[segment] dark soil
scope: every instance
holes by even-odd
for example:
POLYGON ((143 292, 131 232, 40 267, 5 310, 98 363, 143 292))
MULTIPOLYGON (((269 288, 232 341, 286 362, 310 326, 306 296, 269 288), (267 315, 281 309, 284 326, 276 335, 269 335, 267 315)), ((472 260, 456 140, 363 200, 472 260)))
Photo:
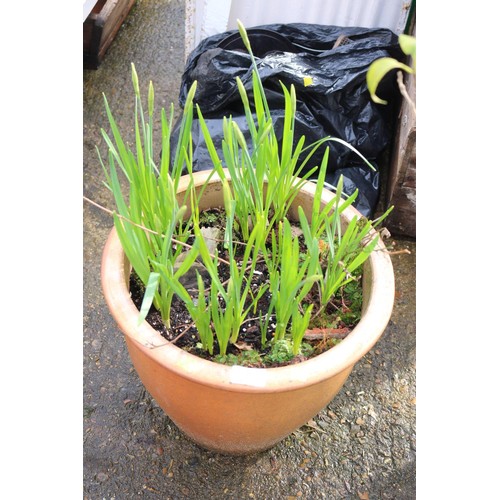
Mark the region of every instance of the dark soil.
MULTIPOLYGON (((361 275, 358 281, 352 282, 333 299, 321 315, 313 320, 303 342, 311 346, 308 358, 317 355, 334 346, 352 330, 359 320, 361 307, 361 275), (314 333, 319 328, 330 328, 330 334, 326 335, 314 333)), ((171 328, 167 329, 158 310, 153 305, 145 320, 166 339, 183 349, 202 358, 215 361, 219 354, 218 343, 214 341, 214 355, 210 354, 199 346, 200 340, 199 334, 185 305, 178 297, 174 295, 171 308, 171 328)), ((250 311, 240 330, 238 342, 234 345, 229 343, 226 355, 240 356, 244 351, 254 350, 262 357, 269 354, 276 325, 272 316, 266 336, 267 340, 265 346, 262 345, 261 332, 259 318, 265 315, 269 308, 271 294, 267 291, 259 300, 256 312, 250 311)), ((131 299, 140 310, 144 292, 144 286, 133 271, 130 278, 131 299)), ((264 262, 259 262, 256 267, 256 271, 252 277, 252 289, 255 293, 268 281, 268 272, 264 262)), ((242 363, 249 366, 281 366, 302 361, 307 358, 300 355, 290 360, 282 361, 264 361, 251 359, 242 363)), ((229 279, 229 265, 219 263, 219 275, 222 281, 229 279)), ((318 303, 317 292, 314 286, 303 304, 318 303)), ((227 252, 220 242, 218 249, 220 257, 227 259, 227 252)), ((213 223, 212 215, 220 216, 219 212, 215 211, 208 214, 209 221, 213 223)), ((204 282, 208 289, 210 283, 204 282)))

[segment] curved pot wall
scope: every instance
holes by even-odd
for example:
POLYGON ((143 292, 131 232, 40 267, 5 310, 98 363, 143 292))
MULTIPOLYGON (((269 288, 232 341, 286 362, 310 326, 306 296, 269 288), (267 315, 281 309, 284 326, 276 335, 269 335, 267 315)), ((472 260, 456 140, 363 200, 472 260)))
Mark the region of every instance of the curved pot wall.
MULTIPOLYGON (((167 341, 146 322, 137 327, 138 312, 129 295, 128 286, 130 268, 114 228, 110 234, 103 253, 102 268, 102 284, 105 297, 111 313, 124 335, 133 364, 147 390, 177 426, 199 445, 225 454, 247 454, 267 449, 307 422, 329 403, 341 388, 356 362, 366 354, 381 336, 391 316, 394 297, 394 278, 391 260, 381 240, 365 264, 363 284, 364 307, 361 321, 342 343, 314 358, 298 364, 276 368, 252 368, 237 366, 230 367, 207 361, 186 352, 167 341)), ((201 209, 223 205, 221 184, 214 176, 204 192, 201 209)), ((294 210, 299 203, 306 212, 311 209, 314 186, 307 184, 297 198, 294 210)), ((202 186, 210 172, 203 171, 195 174, 197 188, 202 186)), ((348 219, 359 213, 353 208, 345 212, 348 219)), ((326 190, 323 197, 324 204, 334 195, 326 190)), ((188 180, 183 178, 179 192, 186 189, 188 180)))

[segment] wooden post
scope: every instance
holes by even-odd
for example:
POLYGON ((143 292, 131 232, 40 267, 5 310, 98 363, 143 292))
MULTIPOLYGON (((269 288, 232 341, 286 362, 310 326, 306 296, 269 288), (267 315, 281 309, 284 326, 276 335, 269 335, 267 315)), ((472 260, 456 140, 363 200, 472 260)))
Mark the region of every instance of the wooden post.
MULTIPOLYGON (((387 220, 386 225, 390 232, 395 234, 412 237, 416 237, 416 116, 411 106, 406 99, 402 99, 394 147, 390 166, 387 190, 387 206, 394 205, 394 209, 387 220)), ((416 104, 416 76, 405 73, 404 83, 411 100, 416 104)), ((415 37, 415 23, 410 33, 415 37)))

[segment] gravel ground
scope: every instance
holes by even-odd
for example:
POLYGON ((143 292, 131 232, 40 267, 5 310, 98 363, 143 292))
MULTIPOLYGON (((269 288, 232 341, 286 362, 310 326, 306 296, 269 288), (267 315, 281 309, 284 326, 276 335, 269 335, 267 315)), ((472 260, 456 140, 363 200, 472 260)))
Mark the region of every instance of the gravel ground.
MULTIPOLYGON (((86 500, 135 498, 192 499, 218 498, 293 499, 416 499, 416 438, 415 241, 393 237, 397 249, 408 248, 412 254, 393 255, 396 278, 396 296, 394 314, 381 340, 356 366, 346 384, 334 400, 310 422, 270 450, 248 457, 226 457, 202 449, 187 439, 165 415, 144 389, 128 357, 123 337, 108 313, 101 291, 99 274, 101 253, 112 222, 108 215, 89 204, 84 204, 84 237, 83 465, 83 495, 86 500)), ((106 206, 112 206, 111 197, 102 184, 103 177, 94 147, 101 144, 99 129, 106 124, 101 93, 106 94, 119 124, 128 124, 133 112, 132 88, 130 82, 130 62, 134 62, 143 85, 153 80, 157 101, 161 106, 176 105, 184 62, 184 2, 177 0, 144 1, 138 1, 123 25, 98 70, 84 72, 84 195, 106 206)))

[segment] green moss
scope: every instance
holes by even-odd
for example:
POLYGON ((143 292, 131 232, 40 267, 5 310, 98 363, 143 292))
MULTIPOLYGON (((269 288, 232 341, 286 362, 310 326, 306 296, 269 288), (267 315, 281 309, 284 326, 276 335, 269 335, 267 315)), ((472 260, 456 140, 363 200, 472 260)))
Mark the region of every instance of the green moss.
POLYGON ((223 355, 219 354, 214 357, 214 361, 218 363, 225 364, 231 366, 240 364, 239 361, 238 356, 237 356, 233 354, 229 354, 223 355))
POLYGON ((225 223, 226 218, 225 213, 221 211, 217 210, 207 210, 200 213, 200 219, 199 223, 200 227, 208 226, 213 227, 224 227, 226 222, 225 223))
MULTIPOLYGON (((264 363, 269 364, 286 364, 294 358, 292 342, 288 339, 275 341, 272 345, 271 350, 263 359, 264 363)), ((314 353, 314 348, 310 345, 306 343, 302 343, 298 356, 308 358, 314 353)))
POLYGON ((214 360, 219 363, 228 365, 229 366, 237 365, 246 366, 262 366, 262 359, 259 353, 252 349, 247 351, 243 351, 237 355, 233 354, 219 355, 215 356, 214 360))
MULTIPOLYGON (((230 366, 237 365, 251 367, 261 367, 287 364, 294 359, 292 344, 289 339, 274 342, 269 353, 262 357, 257 350, 252 349, 243 351, 236 355, 234 354, 218 355, 214 357, 214 361, 230 366)), ((302 343, 299 356, 306 358, 312 356, 315 352, 314 347, 306 343, 302 343)))

